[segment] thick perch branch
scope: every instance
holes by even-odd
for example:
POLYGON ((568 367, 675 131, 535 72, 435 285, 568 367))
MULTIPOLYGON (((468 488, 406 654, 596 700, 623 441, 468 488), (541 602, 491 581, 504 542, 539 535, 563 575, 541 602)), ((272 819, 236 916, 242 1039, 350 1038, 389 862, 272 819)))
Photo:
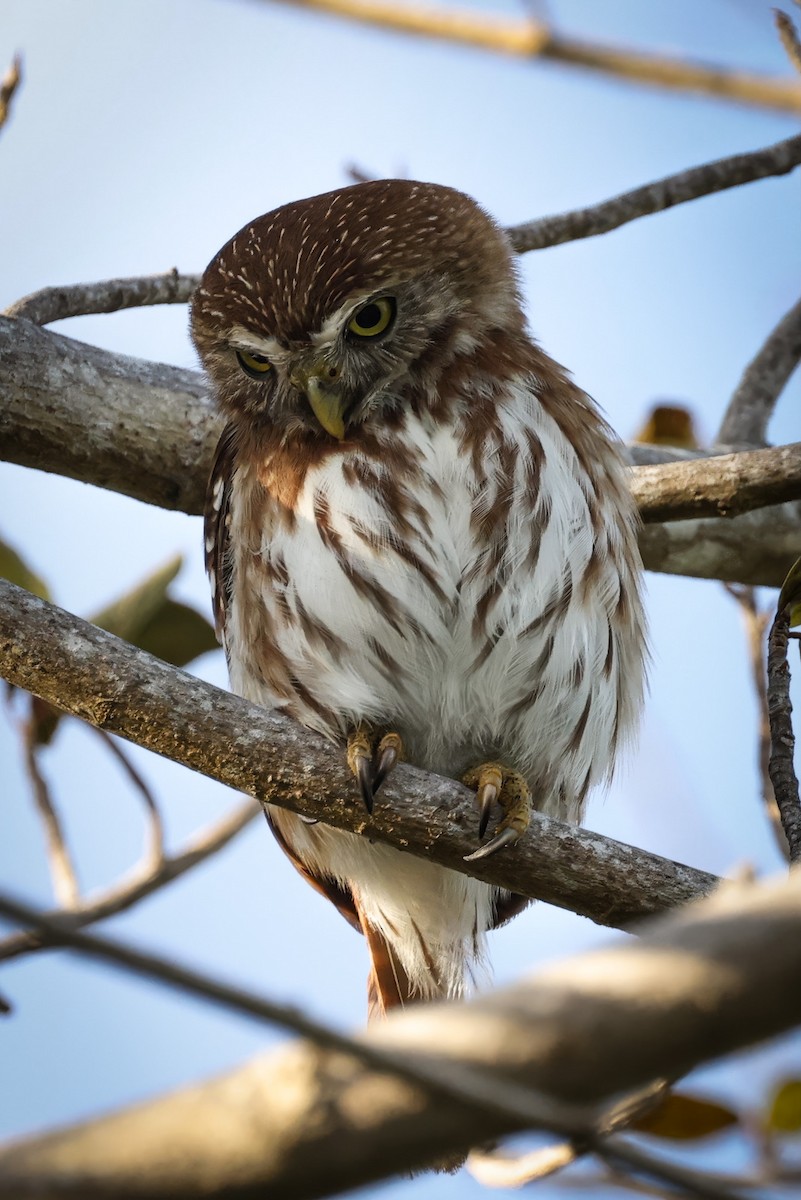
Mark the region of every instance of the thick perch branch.
POLYGON ((87 1200, 155 1200, 162 1197, 246 1200, 268 1193, 272 1200, 303 1200, 353 1188, 535 1122, 525 1115, 551 1101, 556 1122, 567 1106, 587 1107, 781 1032, 798 1022, 797 998, 801 984, 801 874, 768 885, 728 884, 719 894, 653 926, 641 939, 561 963, 526 981, 468 1003, 417 1006, 371 1027, 360 1041, 457 1091, 464 1080, 466 1101, 443 1103, 440 1090, 364 1066, 352 1055, 298 1042, 228 1075, 87 1124, 12 1145, 0 1153, 0 1200, 81 1198, 87 1200), (476 1099, 482 1079, 493 1094, 484 1108, 476 1099), (508 1104, 494 1102, 506 1084, 508 1104))
POLYGON ((395 846, 491 883, 565 907, 607 925, 626 927, 637 919, 674 907, 707 892, 716 883, 713 876, 537 815, 530 834, 510 851, 469 865, 462 859, 477 847, 477 823, 472 794, 460 784, 401 764, 385 784, 372 818, 367 818, 341 752, 293 722, 206 684, 5 581, 0 581, 0 675, 78 717, 255 797, 395 846))
POLYGON ((786 111, 801 111, 801 88, 794 80, 746 73, 706 64, 581 41, 559 33, 532 19, 520 21, 450 9, 390 4, 376 0, 283 0, 295 7, 315 10, 398 32, 424 36, 524 58, 540 58, 654 86, 705 94, 786 111))
MULTIPOLYGON (((152 504, 196 514, 202 511, 207 478, 221 424, 208 398, 201 374, 121 356, 65 338, 27 322, 0 318, 0 388, 5 400, 0 412, 0 458, 95 484, 152 504)), ((794 506, 783 506, 729 521, 685 521, 646 528, 640 540, 648 569, 778 586, 797 555, 798 514, 794 506)), ((678 451, 678 461, 663 476, 652 466, 643 478, 663 481, 647 488, 648 505, 660 506, 661 486, 677 505, 675 515, 685 519, 689 514, 683 495, 682 470, 686 470, 695 492, 691 513, 718 512, 722 496, 731 509, 743 504, 730 493, 736 474, 727 458, 688 459, 678 451)), ((758 469, 749 476, 750 504, 767 503, 771 497, 758 489, 758 469)), ((634 447, 631 456, 652 462, 653 448, 634 447)), ((774 500, 787 492, 773 475, 774 500)), ((751 461, 753 466, 772 463, 771 452, 751 461)), ((635 487, 639 487, 640 468, 635 473, 635 487)), ((662 514, 675 512, 663 503, 662 514)))

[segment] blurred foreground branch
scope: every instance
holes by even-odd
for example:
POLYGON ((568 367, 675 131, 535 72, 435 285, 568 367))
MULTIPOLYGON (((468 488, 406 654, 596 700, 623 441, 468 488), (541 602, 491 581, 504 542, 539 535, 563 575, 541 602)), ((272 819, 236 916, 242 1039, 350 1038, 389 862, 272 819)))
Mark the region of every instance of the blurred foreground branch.
MULTIPOLYGON (((416 1006, 371 1027, 358 1042, 387 1069, 364 1065, 362 1051, 333 1050, 305 1041, 261 1058, 231 1074, 83 1125, 42 1136, 0 1150, 0 1198, 153 1200, 166 1195, 249 1200, 259 1192, 275 1200, 320 1197, 425 1165, 433 1158, 537 1123, 545 1107, 547 1126, 593 1137, 599 1103, 784 1031, 798 1022, 797 994, 801 985, 801 875, 797 870, 776 884, 728 883, 718 894, 651 926, 640 939, 564 962, 520 983, 466 1003, 416 1006), (453 1099, 443 1104, 443 1088, 453 1099)), ((617 1135, 603 1142, 604 1152, 628 1161, 637 1151, 617 1135)))
POLYGON ((82 719, 260 799, 392 845, 514 892, 560 905, 607 925, 625 927, 641 917, 669 909, 707 892, 716 883, 713 876, 535 814, 530 834, 510 850, 477 862, 462 861, 478 845, 474 795, 459 783, 401 764, 386 781, 372 817, 367 817, 341 750, 289 719, 270 712, 194 678, 9 583, 0 580, 0 675, 82 719))
POLYGON ((582 41, 560 33, 541 22, 531 19, 519 20, 423 5, 398 5, 379 0, 282 0, 294 7, 313 10, 397 32, 427 37, 528 59, 541 59, 595 71, 635 82, 674 90, 694 92, 784 111, 801 111, 801 86, 792 79, 753 74, 714 65, 582 41))

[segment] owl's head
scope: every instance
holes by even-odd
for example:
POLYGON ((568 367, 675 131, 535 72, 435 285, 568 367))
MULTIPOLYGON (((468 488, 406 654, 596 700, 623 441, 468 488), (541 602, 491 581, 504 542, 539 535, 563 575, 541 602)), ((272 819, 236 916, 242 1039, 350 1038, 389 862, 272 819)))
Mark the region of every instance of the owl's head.
POLYGON ((469 197, 447 187, 401 180, 367 182, 280 207, 247 225, 228 242, 207 267, 192 304, 192 336, 226 415, 267 427, 286 437, 308 430, 328 440, 358 437, 359 430, 383 421, 406 404, 434 393, 443 374, 460 357, 473 355, 502 335, 522 337, 524 326, 510 247, 504 233, 469 197))

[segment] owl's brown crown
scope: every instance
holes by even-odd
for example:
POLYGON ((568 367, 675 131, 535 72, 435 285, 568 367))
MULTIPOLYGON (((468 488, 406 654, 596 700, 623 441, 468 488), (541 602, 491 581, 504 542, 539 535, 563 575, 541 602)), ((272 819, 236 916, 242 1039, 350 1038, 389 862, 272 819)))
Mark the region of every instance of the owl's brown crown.
POLYGON ((202 355, 205 332, 223 333, 222 323, 268 333, 287 346, 305 339, 355 292, 379 288, 397 281, 434 274, 447 277, 468 305, 498 295, 512 309, 518 307, 511 252, 505 235, 472 199, 453 189, 434 184, 392 179, 366 182, 281 206, 246 225, 224 246, 207 267, 193 305, 193 332, 202 355))

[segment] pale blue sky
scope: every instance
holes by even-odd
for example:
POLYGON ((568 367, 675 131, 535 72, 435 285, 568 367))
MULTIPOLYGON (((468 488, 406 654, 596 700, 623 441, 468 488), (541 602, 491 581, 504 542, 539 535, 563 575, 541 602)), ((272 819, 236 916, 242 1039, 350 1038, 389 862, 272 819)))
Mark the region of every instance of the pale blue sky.
MULTIPOLYGON (((25 54, 25 82, 0 141, 0 307, 44 285, 179 269, 198 271, 242 223, 280 203, 344 184, 350 162, 380 176, 401 173, 460 187, 508 224, 598 200, 675 170, 791 136, 798 123, 788 116, 631 86, 602 77, 384 34, 256 0, 74 0, 1 0, 0 68, 18 48, 25 54)), ((626 437, 656 397, 690 403, 703 435, 711 437, 742 368, 799 293, 798 173, 695 203, 598 238, 524 257, 521 268, 532 328, 549 352, 567 365, 626 437)), ((608 797, 592 804, 592 827, 704 868, 723 872, 747 860, 766 871, 779 866, 756 799, 754 715, 737 611, 718 585, 649 576, 655 669, 640 748, 608 797)), ((0 1031, 14 1086, 0 1090, 0 1135, 95 1112, 234 1064, 270 1042, 269 1032, 57 953, 24 960, 0 971, 0 986, 18 1012, 0 1031)), ((293 872, 259 823, 222 857, 107 928, 307 1008, 346 1028, 363 1019, 366 961, 360 939, 293 872)), ((198 522, 62 479, 0 465, 0 533, 24 550, 66 607, 89 614, 179 550, 188 558, 177 590, 208 613, 198 522)), ((547 8, 566 32, 778 73, 788 71, 766 4, 760 0, 591 0, 553 0, 547 8)), ((141 834, 140 810, 93 733, 71 722, 46 760, 88 888, 112 879, 137 856, 141 834)), ((49 897, 39 831, 30 814, 12 727, 0 720, 4 802, 0 817, 0 869, 7 884, 44 905, 49 897)), ((184 307, 85 318, 55 326, 62 333, 133 355, 194 366, 184 307)), ((499 980, 611 936, 579 918, 539 905, 491 939, 499 980)), ((214 784, 139 752, 135 758, 163 799, 173 840, 236 800, 214 784)), ((473 1195, 477 1185, 462 1177, 391 1184, 381 1194, 473 1195)), ((801 393, 796 377, 771 431, 775 441, 797 440, 801 393)), ((775 1066, 767 1059, 748 1076, 754 1100, 775 1066)), ((221 654, 197 664, 204 677, 225 681, 221 654)), ((518 14, 515 4, 486 4, 483 11, 518 14)))

